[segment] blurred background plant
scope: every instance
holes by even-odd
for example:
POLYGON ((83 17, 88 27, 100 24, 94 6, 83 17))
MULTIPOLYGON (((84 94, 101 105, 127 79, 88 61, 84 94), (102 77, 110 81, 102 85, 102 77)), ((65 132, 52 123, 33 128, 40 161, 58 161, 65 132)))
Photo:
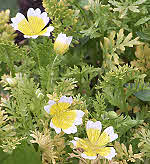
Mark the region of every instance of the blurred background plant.
MULTIPOLYGON (((11 9, 11 12, 15 11, 16 12, 15 10, 18 10, 18 0, 13 0, 13 1, 5 0, 4 2, 3 0, 0 0, 0 10, 6 10, 6 9, 11 9)), ((11 14, 13 14, 11 13, 11 14)))

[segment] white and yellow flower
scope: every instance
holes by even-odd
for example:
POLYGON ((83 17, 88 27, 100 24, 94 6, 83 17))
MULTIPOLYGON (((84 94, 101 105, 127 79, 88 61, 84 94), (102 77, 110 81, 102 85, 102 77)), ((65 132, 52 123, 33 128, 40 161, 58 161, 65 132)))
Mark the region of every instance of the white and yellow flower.
POLYGON ((71 105, 73 101, 72 97, 70 97, 62 96, 58 102, 56 102, 53 100, 49 100, 48 105, 44 107, 45 111, 51 115, 52 115, 52 118, 50 123, 50 127, 55 129, 55 130, 58 135, 61 131, 61 128, 65 133, 69 134, 71 133, 75 133, 77 132, 77 128, 76 125, 78 125, 82 124, 82 118, 84 114, 84 112, 80 110, 70 110, 69 108, 71 105))
POLYGON ((54 45, 54 49, 57 55, 58 54, 63 55, 69 48, 69 46, 72 40, 72 36, 70 36, 66 37, 66 34, 64 34, 60 33, 56 39, 54 45))
POLYGON ((50 32, 54 30, 54 27, 52 26, 50 26, 46 28, 43 28, 48 24, 49 20, 49 17, 47 17, 47 13, 45 12, 41 13, 41 10, 38 8, 34 10, 33 8, 29 8, 27 12, 27 20, 24 15, 20 13, 17 13, 16 17, 12 18, 11 17, 12 24, 11 24, 14 29, 19 31, 23 33, 25 38, 30 38, 30 37, 35 39, 36 38, 39 36, 50 36, 50 32))
POLYGON ((102 126, 100 121, 92 122, 94 121, 88 121, 86 125, 86 130, 88 138, 84 139, 79 139, 81 138, 74 137, 75 140, 70 141, 74 144, 75 149, 76 148, 81 148, 83 149, 83 153, 81 155, 83 158, 93 160, 91 159, 96 159, 98 154, 99 155, 109 160, 110 160, 116 155, 115 150, 113 147, 108 147, 106 146, 108 143, 113 141, 118 138, 118 135, 114 133, 113 127, 111 126, 107 128, 101 133, 102 126))

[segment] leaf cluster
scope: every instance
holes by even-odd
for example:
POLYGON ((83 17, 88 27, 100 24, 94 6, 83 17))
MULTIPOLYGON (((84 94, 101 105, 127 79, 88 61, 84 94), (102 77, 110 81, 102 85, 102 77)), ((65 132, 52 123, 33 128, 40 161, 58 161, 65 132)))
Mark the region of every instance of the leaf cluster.
POLYGON ((100 42, 101 47, 103 51, 103 67, 108 67, 109 69, 113 67, 116 65, 123 64, 124 62, 120 57, 121 54, 125 52, 126 47, 133 47, 135 45, 139 45, 142 43, 137 40, 140 38, 136 37, 135 39, 132 39, 132 33, 129 33, 126 37, 124 34, 124 29, 120 29, 116 37, 116 32, 114 31, 111 32, 108 38, 106 37, 104 37, 104 43, 100 42))
POLYGON ((90 18, 89 22, 88 20, 88 25, 86 29, 81 31, 82 34, 83 32, 83 36, 88 36, 91 38, 89 39, 103 37, 107 30, 108 31, 109 31, 113 29, 114 25, 113 20, 112 22, 113 16, 110 10, 110 6, 108 5, 103 5, 99 0, 93 1, 95 0, 89 0, 88 5, 87 11, 85 12, 86 14, 87 19, 90 18))
POLYGON ((93 66, 85 65, 84 64, 80 67, 76 66, 73 67, 75 68, 71 68, 71 67, 67 69, 66 74, 65 72, 64 77, 69 78, 73 78, 77 81, 77 85, 79 93, 89 95, 89 96, 92 95, 94 88, 91 84, 92 79, 101 74, 101 69, 99 68, 94 68, 93 66))
MULTIPOLYGON (((131 130, 131 128, 134 128, 143 123, 143 120, 131 118, 130 116, 123 116, 123 113, 122 115, 118 115, 116 112, 112 111, 108 111, 101 115, 101 118, 98 119, 103 123, 104 127, 113 126, 116 130, 117 131, 119 136, 120 136, 120 138, 126 135, 127 134, 129 134, 131 130)), ((126 137, 126 140, 130 139, 130 137, 126 137)))
POLYGON ((143 73, 143 75, 135 68, 127 66, 129 65, 125 65, 123 66, 122 67, 120 66, 116 67, 110 71, 105 74, 105 76, 102 76, 103 79, 104 80, 99 83, 101 84, 96 87, 98 89, 102 89, 103 92, 105 97, 109 102, 111 104, 114 106, 117 106, 123 112, 128 112, 128 105, 127 101, 128 97, 137 92, 140 90, 142 90, 144 85, 143 81, 145 76, 143 73), (124 85, 128 83, 132 81, 135 83, 134 87, 128 87, 126 90, 124 85))
POLYGON ((15 44, 12 42, 8 40, 0 40, 0 47, 1 69, 1 73, 8 72, 8 70, 14 75, 16 73, 20 72, 25 73, 29 73, 32 68, 34 67, 35 63, 28 55, 28 50, 26 48, 20 47, 15 44))
POLYGON ((47 124, 45 123, 43 123, 43 130, 44 131, 40 132, 36 130, 31 132, 30 136, 33 138, 30 142, 35 144, 36 142, 39 146, 39 147, 42 152, 42 163, 47 164, 51 163, 54 164, 57 162, 55 161, 59 162, 61 161, 62 163, 63 158, 61 156, 65 153, 63 149, 65 148, 64 142, 65 142, 62 134, 58 135, 57 135, 53 138, 51 137, 51 133, 49 129, 47 124))
POLYGON ((140 70, 142 71, 140 72, 146 73, 147 73, 147 75, 150 68, 150 64, 149 66, 150 60, 150 55, 149 57, 150 49, 148 46, 149 45, 139 45, 141 46, 137 46, 136 49, 135 55, 137 59, 132 61, 131 60, 131 65, 138 68, 140 70))
POLYGON ((150 131, 148 126, 141 126, 141 129, 140 127, 136 133, 135 132, 134 138, 138 138, 139 139, 139 143, 138 146, 143 154, 144 154, 145 157, 150 158, 150 131))
POLYGON ((57 37, 58 34, 62 32, 63 33, 67 34, 67 36, 73 36, 74 38, 74 42, 78 44, 77 39, 81 37, 81 36, 80 32, 83 27, 82 28, 83 21, 82 17, 79 15, 80 9, 79 11, 80 7, 77 3, 74 3, 74 1, 64 0, 59 0, 61 1, 55 0, 43 0, 43 6, 48 14, 54 27, 55 27, 54 33, 54 37, 57 37), (79 10, 78 8, 79 6, 79 10))
POLYGON ((119 164, 128 164, 130 162, 134 163, 139 161, 139 160, 143 161, 143 159, 144 153, 140 153, 134 154, 133 149, 131 144, 130 143, 128 150, 127 147, 122 143, 121 145, 120 143, 116 141, 114 145, 115 148, 117 153, 116 159, 113 160, 113 162, 117 162, 119 164))
POLYGON ((35 84, 33 80, 34 79, 28 79, 26 75, 18 74, 15 75, 17 76, 13 79, 16 81, 16 85, 12 87, 11 88, 11 96, 10 100, 8 99, 2 99, 2 106, 6 108, 5 109, 9 115, 9 119, 11 120, 9 124, 12 125, 13 125, 14 129, 17 134, 17 136, 28 136, 29 132, 29 129, 34 129, 38 126, 40 126, 40 119, 44 118, 43 107, 44 103, 43 100, 44 96, 40 90, 38 89, 38 85, 35 84))
POLYGON ((18 35, 16 35, 14 30, 9 23, 9 18, 10 20, 9 16, 10 14, 10 10, 4 10, 6 11, 1 11, 0 14, 0 40, 6 40, 6 41, 8 40, 13 42, 14 38, 18 35))

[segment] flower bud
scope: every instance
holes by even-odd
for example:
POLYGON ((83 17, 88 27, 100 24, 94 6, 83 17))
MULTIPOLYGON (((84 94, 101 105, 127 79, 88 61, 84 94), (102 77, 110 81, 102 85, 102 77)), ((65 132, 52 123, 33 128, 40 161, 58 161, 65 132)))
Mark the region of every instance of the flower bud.
POLYGON ((69 46, 72 40, 72 36, 66 37, 66 34, 64 34, 60 33, 56 39, 55 43, 54 44, 54 49, 57 55, 58 54, 63 55, 66 51, 67 53, 67 51, 69 48, 69 46))

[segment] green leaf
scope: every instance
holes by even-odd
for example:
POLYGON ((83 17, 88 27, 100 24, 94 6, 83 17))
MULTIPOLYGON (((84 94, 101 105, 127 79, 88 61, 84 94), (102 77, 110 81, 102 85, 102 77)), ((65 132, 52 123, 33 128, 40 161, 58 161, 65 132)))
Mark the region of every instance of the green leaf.
POLYGON ((135 33, 139 36, 137 37, 141 37, 139 38, 142 39, 146 41, 150 41, 150 34, 142 32, 137 32, 135 33))
POLYGON ((138 5, 142 4, 148 0, 136 0, 138 1, 134 2, 134 5, 138 5))
POLYGON ((143 101, 150 101, 150 90, 143 90, 141 91, 140 91, 134 94, 136 97, 143 101))
POLYGON ((27 144, 22 144, 15 149, 13 153, 9 155, 5 153, 8 156, 1 155, 4 157, 2 158, 0 158, 0 163, 3 164, 28 164, 26 163, 33 164, 42 164, 40 157, 40 156, 39 152, 36 152, 33 146, 29 145, 26 143, 27 144), (5 157, 7 157, 7 158, 3 158, 5 157))
POLYGON ((145 23, 150 20, 150 17, 146 17, 142 18, 136 22, 135 26, 138 26, 145 23))
POLYGON ((81 7, 87 6, 85 5, 88 5, 88 0, 82 0, 80 2, 79 0, 79 4, 81 5, 81 7))

